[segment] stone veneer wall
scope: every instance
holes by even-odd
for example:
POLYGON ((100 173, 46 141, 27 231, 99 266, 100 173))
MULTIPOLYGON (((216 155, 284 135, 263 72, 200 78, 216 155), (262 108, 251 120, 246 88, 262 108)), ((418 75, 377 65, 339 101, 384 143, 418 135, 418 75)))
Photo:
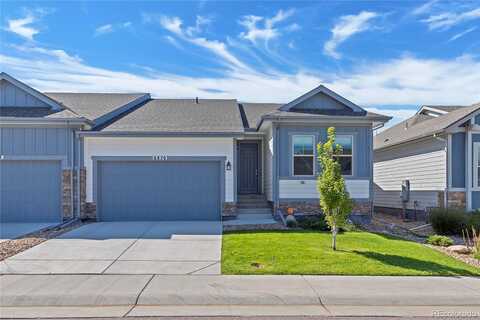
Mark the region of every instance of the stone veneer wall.
POLYGON ((232 202, 226 202, 223 205, 222 217, 235 217, 237 214, 237 208, 236 203, 232 202))
POLYGON ((80 171, 80 218, 83 219, 96 219, 96 204, 93 202, 86 202, 86 168, 81 168, 80 171))
MULTIPOLYGON (((322 214, 322 211, 320 207, 318 202, 306 201, 284 201, 280 200, 279 209, 285 214, 287 214, 288 208, 293 208, 295 213, 302 213, 306 215, 313 215, 322 214)), ((372 214, 373 205, 371 201, 354 200, 354 207, 351 214, 372 214)))
POLYGON ((72 194, 72 170, 68 169, 64 169, 62 172, 62 216, 63 220, 67 220, 73 217, 73 209, 74 209, 72 205, 73 201, 72 194))
POLYGON ((447 198, 448 203, 448 207, 465 209, 466 207, 466 193, 464 192, 453 192, 449 191, 448 194, 448 200, 447 198))

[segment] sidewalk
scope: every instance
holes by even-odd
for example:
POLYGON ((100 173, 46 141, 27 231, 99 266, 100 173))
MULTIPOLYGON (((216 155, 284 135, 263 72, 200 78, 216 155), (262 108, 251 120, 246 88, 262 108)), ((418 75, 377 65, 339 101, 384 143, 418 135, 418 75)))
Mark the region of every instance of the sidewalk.
POLYGON ((268 315, 309 315, 432 316, 436 312, 469 312, 480 316, 480 278, 450 277, 363 277, 337 276, 173 276, 151 275, 2 275, 0 279, 0 317, 81 317, 161 316, 268 315))

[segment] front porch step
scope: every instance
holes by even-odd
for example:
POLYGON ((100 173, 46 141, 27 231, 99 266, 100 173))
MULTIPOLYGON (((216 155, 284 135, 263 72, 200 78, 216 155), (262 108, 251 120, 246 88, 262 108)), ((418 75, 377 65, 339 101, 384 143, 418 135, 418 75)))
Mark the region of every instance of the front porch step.
POLYGON ((272 214, 270 213, 251 213, 249 214, 241 214, 237 215, 236 219, 239 220, 261 220, 272 219, 272 214))
POLYGON ((240 202, 238 203, 237 204, 237 208, 242 209, 253 209, 257 208, 268 209, 270 208, 270 205, 266 202, 245 203, 240 202))
POLYGON ((269 208, 239 208, 237 211, 239 216, 240 215, 246 215, 265 214, 272 215, 272 210, 269 208))
POLYGON ((238 200, 241 201, 258 200, 266 201, 266 196, 263 194, 240 194, 242 195, 238 195, 238 200))

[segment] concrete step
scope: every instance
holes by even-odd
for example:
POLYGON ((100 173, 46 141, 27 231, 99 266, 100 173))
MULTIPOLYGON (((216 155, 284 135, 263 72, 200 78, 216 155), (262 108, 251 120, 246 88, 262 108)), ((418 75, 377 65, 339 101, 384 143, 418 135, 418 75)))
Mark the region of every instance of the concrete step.
POLYGON ((270 214, 266 214, 258 213, 256 214, 241 214, 237 215, 237 220, 259 220, 272 219, 272 215, 270 214))
POLYGON ((267 202, 266 198, 240 198, 239 196, 238 201, 238 202, 247 203, 263 202, 267 202))
POLYGON ((270 215, 272 214, 272 210, 269 208, 251 208, 247 209, 245 208, 241 208, 237 210, 237 211, 239 215, 242 214, 270 214, 270 215))
POLYGON ((265 209, 270 208, 270 205, 267 203, 237 203, 237 208, 248 209, 262 208, 265 209))
POLYGON ((265 200, 266 202, 266 196, 262 194, 252 194, 248 195, 238 195, 238 199, 241 200, 265 200))

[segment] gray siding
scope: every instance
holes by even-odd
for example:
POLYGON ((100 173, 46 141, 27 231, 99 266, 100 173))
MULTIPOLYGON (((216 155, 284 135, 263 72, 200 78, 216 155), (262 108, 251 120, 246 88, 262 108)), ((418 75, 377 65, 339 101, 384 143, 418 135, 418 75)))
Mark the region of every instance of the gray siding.
POLYGON ((451 168, 452 172, 451 174, 452 180, 451 185, 455 188, 465 188, 465 175, 466 161, 465 156, 466 152, 465 145, 465 133, 455 133, 452 136, 451 148, 452 146, 451 155, 451 168))
POLYGON ((29 94, 5 80, 0 80, 0 107, 50 107, 40 100, 33 96, 29 94))
POLYGON ((351 110, 340 102, 322 93, 319 93, 308 99, 296 105, 293 109, 311 109, 316 110, 314 109, 331 110, 351 110))
POLYGON ((64 156, 66 160, 66 165, 70 164, 72 154, 73 130, 68 128, 37 128, 33 127, 29 128, 5 127, 0 127, 0 155, 9 156, 30 156, 34 157, 45 156, 64 156))
MULTIPOLYGON (((346 178, 363 178, 370 179, 372 166, 371 152, 372 148, 372 130, 368 127, 344 127, 336 126, 337 134, 346 134, 354 136, 354 148, 353 152, 354 164, 354 175, 346 178)), ((289 178, 293 178, 292 165, 292 148, 291 139, 293 135, 302 134, 314 135, 316 143, 323 142, 327 139, 327 127, 313 127, 281 126, 279 132, 280 140, 278 153, 280 156, 279 170, 281 179, 289 178)), ((316 166, 317 174, 320 169, 316 166)), ((303 177, 302 180, 308 180, 303 177)), ((315 179, 313 176, 311 179, 315 179)))
POLYGON ((472 209, 473 210, 475 210, 480 208, 480 191, 474 191, 471 193, 472 197, 471 201, 472 209))
POLYGON ((400 200, 401 182, 406 179, 410 180, 411 191, 410 200, 406 207, 414 209, 414 201, 417 201, 417 208, 424 209, 424 208, 438 205, 438 193, 444 191, 446 187, 446 161, 445 142, 433 138, 424 141, 400 145, 395 148, 390 148, 385 150, 375 151, 374 176, 375 190, 374 201, 375 206, 395 208, 401 208, 402 204, 400 200))

